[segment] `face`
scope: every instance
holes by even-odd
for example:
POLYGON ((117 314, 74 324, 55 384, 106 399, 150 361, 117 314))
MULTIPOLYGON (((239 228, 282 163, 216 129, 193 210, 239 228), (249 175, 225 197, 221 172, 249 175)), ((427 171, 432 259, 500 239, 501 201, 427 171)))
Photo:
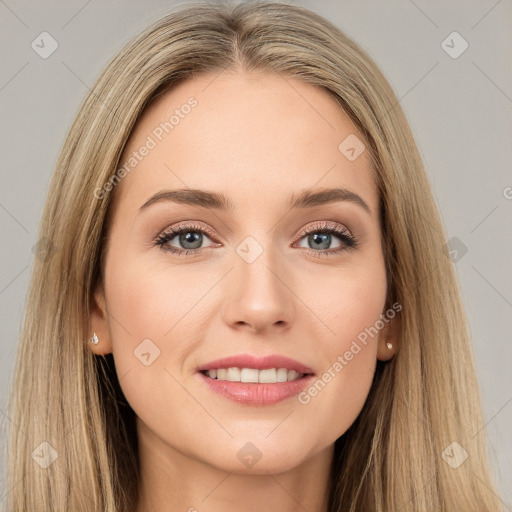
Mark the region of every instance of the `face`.
MULTIPOLYGON (((378 211, 378 192, 371 173, 367 151, 362 149, 363 137, 328 93, 298 80, 267 73, 230 73, 200 76, 183 83, 153 102, 137 123, 119 164, 130 161, 133 167, 115 187, 116 200, 109 232, 103 282, 97 287, 91 322, 101 341, 90 348, 97 354, 113 353, 122 390, 137 416, 138 435, 161 454, 177 453, 228 471, 259 473, 285 471, 303 464, 328 447, 355 421, 368 395, 377 359, 388 359, 396 349, 397 335, 384 307, 387 285, 378 211), (242 355, 261 357, 273 355, 289 357, 314 372, 292 383, 227 383, 224 379, 239 375, 231 369, 211 386, 212 378, 197 370, 216 359, 242 355), (329 189, 344 189, 344 193, 307 201, 291 206, 296 199, 329 189), (244 451, 262 456, 251 469, 242 462, 244 451), (226 208, 220 208, 220 196, 225 196, 226 208), (193 193, 192 189, 216 195, 193 193)), ((283 376, 283 371, 244 374, 250 379, 283 376)), ((253 368, 258 362, 239 361, 227 366, 253 368)), ((291 362, 271 361, 270 367, 290 369, 291 362)))

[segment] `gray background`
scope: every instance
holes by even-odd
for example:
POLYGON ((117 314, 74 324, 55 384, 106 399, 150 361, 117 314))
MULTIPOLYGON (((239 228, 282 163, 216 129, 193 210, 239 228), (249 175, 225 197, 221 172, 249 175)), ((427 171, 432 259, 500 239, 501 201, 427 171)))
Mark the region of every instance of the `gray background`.
MULTIPOLYGON (((292 2, 309 8, 331 20, 366 49, 391 83, 410 122, 434 188, 436 200, 454 248, 460 249, 455 266, 460 279, 469 318, 490 441, 490 461, 507 510, 512 510, 512 371, 511 317, 512 309, 512 176, 511 170, 512 123, 512 5, 510 0, 431 2, 417 0, 371 1, 300 1, 292 2), (455 59, 446 53, 441 43, 455 30, 470 44, 466 51, 455 59)), ((9 422, 5 409, 32 262, 37 229, 50 178, 61 146, 81 100, 109 59, 134 35, 166 13, 174 1, 67 0, 39 2, 0 0, 0 53, 1 156, 0 221, 1 252, 0 275, 0 442, 4 439, 9 422), (45 30, 58 42, 58 49, 45 60, 31 48, 31 43, 45 30)), ((461 41, 448 41, 457 51, 461 41)), ((7 491, 0 480, 0 498, 7 491)), ((0 478, 5 474, 2 455, 0 478)))

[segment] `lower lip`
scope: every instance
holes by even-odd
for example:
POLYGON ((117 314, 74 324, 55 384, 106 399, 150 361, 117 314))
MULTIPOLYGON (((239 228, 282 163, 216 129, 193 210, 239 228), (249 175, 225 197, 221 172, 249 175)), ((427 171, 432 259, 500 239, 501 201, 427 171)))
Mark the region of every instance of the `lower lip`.
POLYGON ((209 387, 213 391, 238 403, 253 405, 271 405, 277 403, 300 393, 304 388, 310 384, 315 375, 310 374, 294 381, 281 382, 268 384, 252 383, 232 382, 223 380, 213 379, 198 371, 199 376, 209 387))

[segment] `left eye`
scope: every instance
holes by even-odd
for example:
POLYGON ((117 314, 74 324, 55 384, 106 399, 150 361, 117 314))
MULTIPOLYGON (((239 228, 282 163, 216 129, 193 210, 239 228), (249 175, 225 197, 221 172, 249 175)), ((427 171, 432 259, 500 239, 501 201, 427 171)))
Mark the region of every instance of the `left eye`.
MULTIPOLYGON (((357 241, 346 228, 339 227, 337 224, 325 223, 320 226, 315 226, 306 231, 303 231, 299 240, 305 239, 309 247, 304 247, 317 255, 328 254, 326 255, 336 254, 349 248, 353 248, 357 246, 357 241), (332 250, 327 250, 325 246, 331 245, 333 239, 333 235, 341 242, 332 250)), ((204 236, 208 239, 213 236, 202 226, 187 225, 174 228, 158 236, 154 243, 163 250, 180 255, 200 252, 204 236), (181 247, 176 247, 170 244, 176 237, 181 247)))
MULTIPOLYGON (((331 232, 325 231, 315 231, 308 234, 301 238, 301 240, 305 239, 305 241, 308 246, 302 246, 300 247, 311 248, 311 245, 316 248, 326 250, 333 240, 333 235, 340 240, 340 235, 331 232)), ((339 242, 337 247, 340 247, 343 243, 339 242)))
POLYGON ((301 239, 306 238, 307 247, 313 255, 318 256, 326 255, 329 256, 341 253, 341 252, 358 246, 358 241, 346 228, 330 222, 325 222, 319 225, 316 225, 301 233, 301 239), (332 242, 333 236, 342 242, 333 250, 329 250, 324 246, 329 246, 332 242), (310 250, 311 245, 316 249, 322 250, 310 250))

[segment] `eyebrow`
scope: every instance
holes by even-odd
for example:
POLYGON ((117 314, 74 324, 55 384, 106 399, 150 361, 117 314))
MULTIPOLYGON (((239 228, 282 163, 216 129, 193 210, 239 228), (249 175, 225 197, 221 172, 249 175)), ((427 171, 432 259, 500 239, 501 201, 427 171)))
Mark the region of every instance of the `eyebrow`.
MULTIPOLYGON (((150 197, 139 209, 139 213, 155 203, 168 201, 180 204, 184 204, 226 211, 234 210, 234 203, 228 198, 222 194, 198 189, 186 188, 188 189, 163 190, 150 197)), ((298 194, 292 195, 288 203, 288 207, 298 209, 315 207, 336 202, 350 202, 358 205, 371 215, 371 210, 367 203, 357 194, 349 190, 339 187, 314 191, 305 189, 298 194)))

